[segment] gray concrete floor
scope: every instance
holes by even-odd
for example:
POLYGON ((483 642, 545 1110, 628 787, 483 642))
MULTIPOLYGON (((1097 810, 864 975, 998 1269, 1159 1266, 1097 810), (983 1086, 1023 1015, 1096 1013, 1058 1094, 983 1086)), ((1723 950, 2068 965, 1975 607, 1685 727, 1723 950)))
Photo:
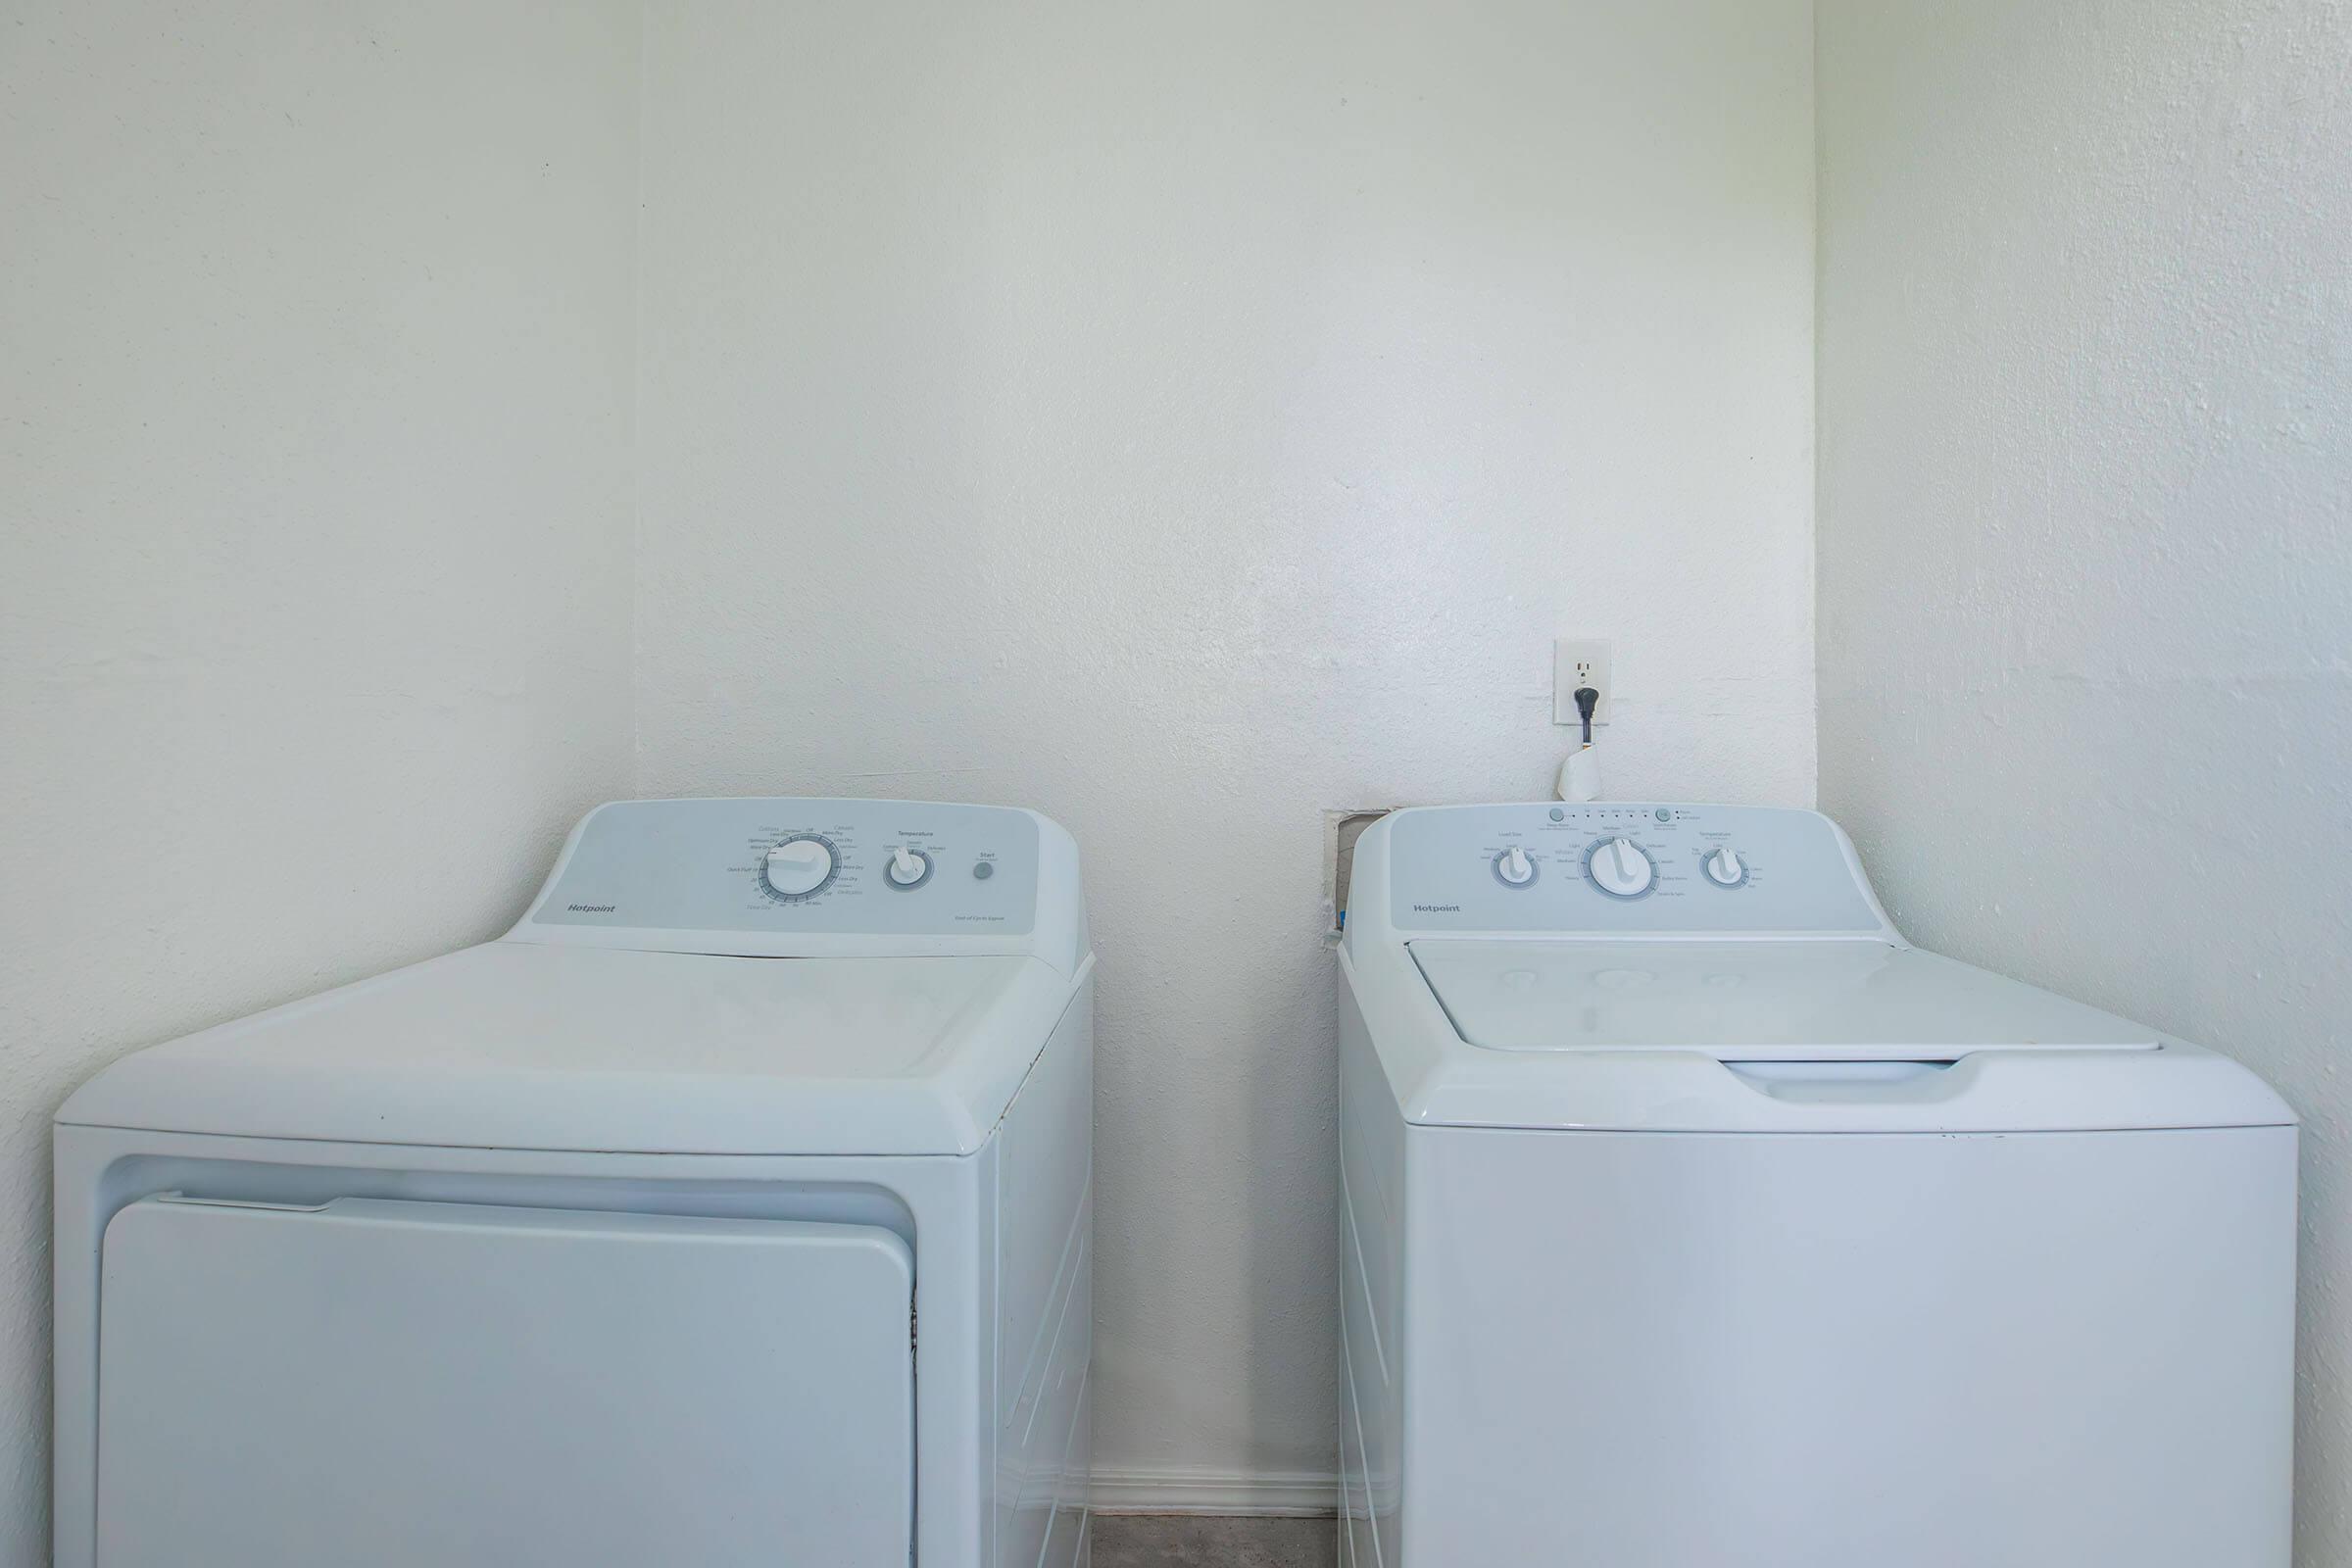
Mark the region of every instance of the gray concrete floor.
POLYGON ((1248 1518, 1159 1515, 1096 1515, 1091 1524, 1091 1568, 1337 1568, 1336 1524, 1331 1518, 1248 1518))

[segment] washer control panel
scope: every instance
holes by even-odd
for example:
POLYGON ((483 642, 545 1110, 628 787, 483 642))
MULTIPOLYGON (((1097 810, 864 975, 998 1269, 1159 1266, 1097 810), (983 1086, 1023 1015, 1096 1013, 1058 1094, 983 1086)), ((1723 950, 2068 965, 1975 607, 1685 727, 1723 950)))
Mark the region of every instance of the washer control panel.
POLYGON ((1590 803, 1415 808, 1396 813, 1387 821, 1391 923, 1399 930, 1612 934, 1802 934, 1881 931, 1886 925, 1842 836, 1827 818, 1806 810, 1716 806, 1590 803))
POLYGON ((532 923, 640 930, 833 933, 895 936, 1014 935, 1029 932, 1036 917, 1039 855, 1038 821, 1025 811, 991 807, 833 800, 717 799, 614 803, 593 812, 579 828, 560 874, 529 917, 532 923))

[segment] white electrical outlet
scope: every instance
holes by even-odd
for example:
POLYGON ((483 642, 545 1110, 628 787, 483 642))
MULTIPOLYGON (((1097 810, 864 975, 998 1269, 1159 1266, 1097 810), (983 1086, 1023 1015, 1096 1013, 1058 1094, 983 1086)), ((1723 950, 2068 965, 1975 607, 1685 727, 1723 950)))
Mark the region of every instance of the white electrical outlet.
POLYGON ((1575 702, 1575 691, 1588 686, 1600 693, 1593 719, 1595 725, 1605 725, 1611 720, 1613 691, 1612 645, 1608 640, 1581 639, 1560 639, 1555 641, 1554 673, 1554 724, 1581 726, 1582 719, 1575 702))

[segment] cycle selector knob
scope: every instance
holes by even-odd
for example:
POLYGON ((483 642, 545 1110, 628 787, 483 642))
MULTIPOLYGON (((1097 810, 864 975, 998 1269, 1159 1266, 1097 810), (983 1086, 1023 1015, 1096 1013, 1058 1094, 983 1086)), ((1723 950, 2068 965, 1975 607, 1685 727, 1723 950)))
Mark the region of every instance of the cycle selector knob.
POLYGON ((1703 868, 1709 880, 1719 886, 1728 888, 1740 886, 1747 876, 1747 868, 1736 851, 1727 845, 1719 847, 1703 860, 1703 868))
POLYGON ((824 840, 812 837, 798 837, 774 846, 766 854, 762 874, 766 887, 783 898, 802 898, 822 888, 832 877, 836 865, 832 850, 824 840))
POLYGON ((1511 887, 1525 887, 1534 881, 1537 869, 1522 847, 1513 846, 1497 857, 1494 862, 1495 873, 1502 882, 1511 887))
POLYGON ((902 888, 911 888, 923 882, 930 874, 931 862, 928 857, 906 846, 900 846, 894 850, 886 867, 886 876, 893 885, 902 888))
POLYGON ((1594 848, 1589 859, 1588 870, 1595 886, 1610 896, 1625 899, 1635 898, 1650 890, 1655 877, 1654 866, 1644 851, 1630 839, 1619 837, 1605 841, 1594 848))

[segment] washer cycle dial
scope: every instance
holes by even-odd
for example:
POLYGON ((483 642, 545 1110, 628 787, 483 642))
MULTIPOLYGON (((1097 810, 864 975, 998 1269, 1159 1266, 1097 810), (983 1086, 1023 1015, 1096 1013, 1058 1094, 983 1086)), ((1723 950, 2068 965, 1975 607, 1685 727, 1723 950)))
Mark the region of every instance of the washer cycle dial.
POLYGON ((1623 899, 1637 898, 1649 891, 1655 879, 1654 866, 1645 852, 1628 838, 1619 837, 1597 843, 1589 854, 1587 869, 1595 886, 1610 896, 1623 899))
POLYGON ((809 834, 789 839, 771 848, 765 855, 762 876, 766 888, 777 898, 792 900, 806 898, 825 888, 835 876, 836 858, 831 845, 824 839, 809 834))

